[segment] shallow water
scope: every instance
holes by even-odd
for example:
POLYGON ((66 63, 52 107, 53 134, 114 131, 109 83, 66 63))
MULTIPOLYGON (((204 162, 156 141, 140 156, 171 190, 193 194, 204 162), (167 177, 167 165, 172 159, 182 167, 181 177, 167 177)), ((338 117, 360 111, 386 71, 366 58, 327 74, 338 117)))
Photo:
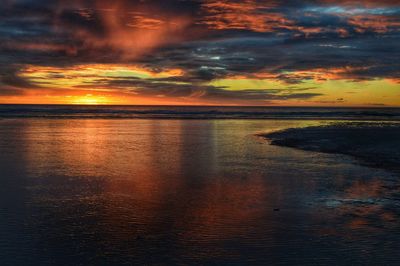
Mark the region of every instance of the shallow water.
POLYGON ((83 265, 138 264, 205 264, 340 265, 399 265, 400 261, 400 192, 398 175, 383 170, 363 167, 347 156, 322 154, 268 145, 265 140, 255 134, 283 128, 317 124, 322 121, 236 120, 56 119, 19 118, 0 120, 0 265, 83 265))

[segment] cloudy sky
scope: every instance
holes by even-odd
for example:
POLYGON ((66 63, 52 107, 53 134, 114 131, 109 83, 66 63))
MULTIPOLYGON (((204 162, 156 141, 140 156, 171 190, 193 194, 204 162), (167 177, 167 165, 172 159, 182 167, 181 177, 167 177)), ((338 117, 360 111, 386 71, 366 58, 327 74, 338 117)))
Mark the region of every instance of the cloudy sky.
POLYGON ((0 103, 129 104, 278 105, 313 106, 400 106, 400 0, 395 0, 310 0, 306 1, 294 0, 281 1, 275 0, 100 0, 3 0, 0 9, 0 103))

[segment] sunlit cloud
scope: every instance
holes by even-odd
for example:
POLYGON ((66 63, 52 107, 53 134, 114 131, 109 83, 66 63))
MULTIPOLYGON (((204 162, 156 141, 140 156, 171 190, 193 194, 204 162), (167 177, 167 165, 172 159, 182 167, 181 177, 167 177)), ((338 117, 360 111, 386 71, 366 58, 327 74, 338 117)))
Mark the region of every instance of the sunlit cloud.
POLYGON ((205 14, 201 21, 201 23, 212 29, 223 30, 235 29, 236 30, 249 30, 257 32, 267 32, 274 31, 281 28, 284 28, 289 25, 293 25, 293 22, 285 18, 282 14, 273 12, 270 10, 277 6, 277 2, 273 1, 263 2, 255 0, 237 1, 226 1, 206 0, 202 5, 202 12, 205 14))
POLYGON ((377 102, 392 105, 400 105, 399 101, 391 100, 398 91, 400 72, 400 52, 398 48, 400 37, 400 4, 396 1, 309 0, 305 1, 269 1, 253 0, 237 1, 215 0, 161 0, 149 1, 106 0, 38 1, 13 0, 5 3, 0 8, 0 102, 12 102, 45 101, 53 102, 105 104, 119 103, 212 104, 291 104, 295 105, 322 104, 347 105, 377 102), (352 92, 377 87, 378 83, 385 87, 385 95, 368 91, 374 98, 367 101, 361 92, 351 97, 344 95, 337 96, 339 88, 332 88, 334 83, 351 88, 352 92), (306 88, 317 88, 309 92, 306 88))

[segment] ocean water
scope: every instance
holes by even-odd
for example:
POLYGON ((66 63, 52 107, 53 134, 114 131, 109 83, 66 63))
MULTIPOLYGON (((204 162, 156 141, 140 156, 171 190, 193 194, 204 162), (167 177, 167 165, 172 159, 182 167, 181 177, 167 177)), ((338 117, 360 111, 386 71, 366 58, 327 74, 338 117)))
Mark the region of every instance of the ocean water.
POLYGON ((0 106, 0 265, 274 265, 400 265, 400 186, 398 173, 363 166, 350 157, 309 152, 288 148, 272 146, 257 134, 285 128, 320 124, 333 119, 395 119, 399 112, 395 109, 356 109, 248 108, 114 107, 0 106))
POLYGON ((104 118, 131 119, 135 118, 148 119, 152 119, 156 118, 163 119, 286 119, 314 119, 337 120, 400 120, 400 108, 328 108, 316 107, 312 108, 308 107, 240 107, 184 106, 140 106, 74 105, 0 105, 0 118, 32 117, 41 118, 104 118))

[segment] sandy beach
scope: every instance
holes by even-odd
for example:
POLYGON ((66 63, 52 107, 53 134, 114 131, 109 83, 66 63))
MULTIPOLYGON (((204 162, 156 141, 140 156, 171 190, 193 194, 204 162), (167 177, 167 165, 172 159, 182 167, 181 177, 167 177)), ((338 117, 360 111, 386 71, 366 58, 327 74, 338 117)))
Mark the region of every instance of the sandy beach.
POLYGON ((272 145, 291 147, 304 150, 328 153, 335 153, 349 155, 358 159, 363 163, 371 166, 398 171, 400 170, 400 123, 357 122, 345 122, 341 123, 333 123, 326 125, 298 128, 292 128, 270 133, 263 135, 269 140, 272 145))

